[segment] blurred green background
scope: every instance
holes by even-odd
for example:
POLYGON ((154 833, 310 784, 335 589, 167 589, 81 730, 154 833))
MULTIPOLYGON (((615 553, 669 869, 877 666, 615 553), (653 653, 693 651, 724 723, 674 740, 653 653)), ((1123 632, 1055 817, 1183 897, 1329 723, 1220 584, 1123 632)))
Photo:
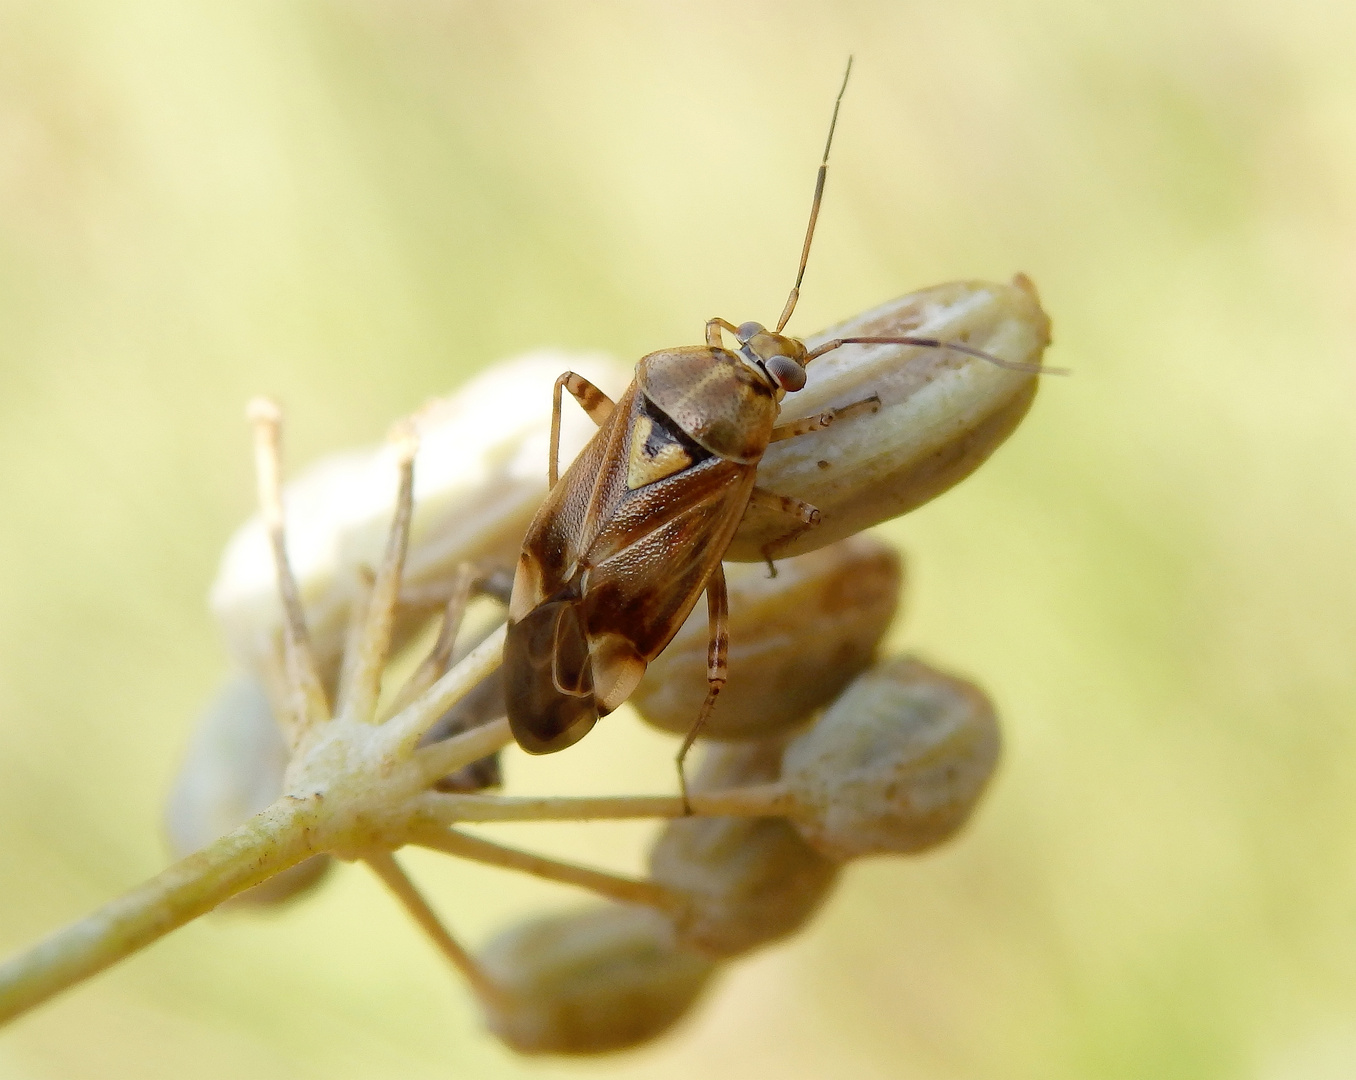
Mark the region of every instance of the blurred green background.
MULTIPOLYGON (((640 1053, 580 1063, 516 1060, 481 1032, 469 998, 370 878, 347 867, 318 895, 270 916, 209 917, 25 1019, 0 1037, 0 1078, 517 1077, 1338 1078, 1356 1076, 1356 609, 1352 334, 1356 312, 1356 7, 1318 2, 956 3, 439 3, 432 0, 16 2, 0 7, 0 949, 14 950, 161 868, 160 806, 196 712, 226 668, 203 598, 223 542, 253 502, 243 401, 265 390, 288 404, 290 462, 379 438, 393 418, 497 359, 544 344, 628 355, 698 339, 706 317, 775 319, 791 280, 826 120, 846 55, 858 57, 796 330, 809 331, 912 288, 960 277, 1033 276, 1056 323, 1052 359, 1077 375, 1047 382, 1030 418, 992 462, 956 491, 886 530, 911 556, 912 590, 895 642, 981 680, 999 701, 1009 746, 998 784, 961 841, 925 859, 858 864, 810 931, 735 967, 681 1032, 640 1053)), ((623 713, 569 755, 509 766, 511 783, 539 790, 669 790, 671 745, 623 713)), ((432 857, 409 859, 453 925, 474 943, 519 914, 574 900, 561 890, 432 857)), ((639 825, 537 829, 530 842, 621 868, 639 865, 639 825)))

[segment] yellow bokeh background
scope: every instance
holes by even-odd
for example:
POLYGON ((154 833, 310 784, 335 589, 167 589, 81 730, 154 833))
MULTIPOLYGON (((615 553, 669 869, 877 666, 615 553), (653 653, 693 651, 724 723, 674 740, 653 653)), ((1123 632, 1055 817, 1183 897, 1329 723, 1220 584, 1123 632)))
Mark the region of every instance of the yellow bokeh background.
MULTIPOLYGON (((203 599, 224 540, 252 506, 243 402, 263 390, 287 403, 291 463, 380 438, 392 419, 498 359, 546 344, 626 355, 697 340, 706 317, 773 320, 789 286, 827 116, 846 55, 857 57, 796 329, 807 332, 912 288, 956 278, 1031 275, 1055 321, 1054 361, 1077 374, 1045 383, 1030 418, 975 478, 885 531, 909 553, 912 590, 893 642, 983 682, 1000 705, 1008 748, 997 782, 967 833, 935 855, 855 865, 817 922, 791 942, 735 965, 682 1030, 644 1051, 581 1063, 516 1059, 482 1032, 470 999, 368 875, 345 867, 317 895, 270 915, 204 918, 0 1035, 0 1078, 613 1077, 1339 1080, 1356 1074, 1356 509, 1356 62, 1356 7, 1318 0, 1142 2, 462 3, 431 0, 250 0, 218 5, 145 0, 0 4, 0 950, 13 951, 161 868, 160 807, 195 715, 227 667, 203 599)), ((622 712, 568 755, 507 765, 522 790, 668 790, 672 744, 622 712)), ((426 856, 409 860, 455 928, 474 944, 526 912, 576 902, 565 891, 426 856)), ((638 866, 646 833, 638 826, 537 827, 530 843, 622 869, 638 866)))

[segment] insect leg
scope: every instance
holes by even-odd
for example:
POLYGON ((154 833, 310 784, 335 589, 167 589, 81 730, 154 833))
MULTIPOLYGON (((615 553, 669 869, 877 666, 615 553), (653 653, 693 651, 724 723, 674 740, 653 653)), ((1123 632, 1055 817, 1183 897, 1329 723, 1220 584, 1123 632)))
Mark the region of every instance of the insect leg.
POLYGON ((847 406, 827 410, 816 415, 772 428, 769 442, 775 442, 797 437, 825 428, 835 421, 863 412, 875 413, 881 408, 881 401, 878 394, 872 394, 870 397, 847 406))
POLYGON ((786 534, 764 545, 762 553, 768 565, 771 577, 778 576, 772 555, 776 550, 789 544, 808 529, 818 524, 820 519, 819 509, 794 497, 779 495, 765 489, 754 487, 749 500, 749 506, 759 506, 780 511, 797 519, 800 524, 786 534))
POLYGON ((720 691, 726 682, 728 649, 728 598, 723 568, 718 562, 706 585, 709 622, 708 665, 708 693, 696 720, 684 739, 676 758, 681 793, 685 812, 691 813, 684 767, 685 757, 705 726, 720 691))
POLYGON ((592 420, 600 427, 608 418, 614 407, 614 402, 590 382, 575 373, 567 371, 558 377, 554 385, 550 436, 549 471, 549 487, 554 488, 559 474, 558 464, 560 423, 562 400, 562 387, 568 390, 592 420))
POLYGON ((706 326, 706 341, 708 346, 714 348, 723 348, 723 343, 721 336, 721 330, 725 330, 733 336, 737 336, 738 328, 723 318, 715 318, 708 320, 706 326))

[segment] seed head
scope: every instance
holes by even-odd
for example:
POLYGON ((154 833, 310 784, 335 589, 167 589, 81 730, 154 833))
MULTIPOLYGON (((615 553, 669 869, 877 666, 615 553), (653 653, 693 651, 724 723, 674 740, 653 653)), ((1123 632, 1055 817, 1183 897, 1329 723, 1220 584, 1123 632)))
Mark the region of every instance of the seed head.
POLYGON ((593 1054, 629 1048, 659 1036, 681 1018, 694 1002, 715 971, 716 962, 678 944, 669 920, 649 908, 614 904, 569 914, 546 917, 511 928, 492 940, 479 955, 480 965, 501 992, 485 1003, 487 1024, 509 1046, 524 1054, 593 1054))
MULTIPOLYGON (((495 755, 512 740, 498 675, 507 628, 462 627, 473 593, 504 599, 495 572, 515 562, 521 536, 543 493, 552 383, 562 367, 581 367, 610 390, 622 381, 563 354, 503 365, 400 427, 387 448, 333 460, 282 490, 281 410, 262 400, 251 412, 261 514, 231 541, 212 599, 242 668, 206 714, 168 811, 174 847, 190 856, 0 967, 0 1024, 262 882, 278 897, 299 891, 335 857, 366 863, 474 992, 496 1034, 522 1053, 586 1054, 632 1046, 661 1034, 690 1008, 721 960, 798 930, 830 890, 842 861, 862 855, 920 850, 951 835, 967 818, 995 765, 999 740, 991 707, 977 688, 909 659, 878 664, 842 685, 870 662, 899 596, 897 556, 868 539, 834 541, 919 503, 968 473, 1008 433, 1029 403, 1048 326, 1028 286, 1012 285, 952 284, 909 296, 834 331, 843 335, 907 334, 979 346, 994 364, 950 350, 874 346, 827 352, 784 418, 817 417, 774 445, 757 469, 760 484, 818 505, 821 523, 798 539, 778 580, 732 573, 732 664, 711 732, 743 743, 711 752, 688 800, 662 795, 567 797, 486 794, 499 779, 495 755), (478 960, 460 944, 394 853, 409 844, 589 890, 611 901, 605 908, 533 921, 498 936, 478 960), (458 828, 477 821, 677 817, 655 844, 645 880, 506 845, 458 828), (382 686, 394 651, 439 612, 443 626, 431 651, 398 688, 382 686)), ((704 694, 707 636, 700 617, 653 668, 637 699, 655 723, 684 731, 704 694)), ((751 513, 728 557, 761 560, 789 524, 751 513)), ((589 435, 587 420, 566 405, 564 455, 589 435)), ((661 588, 669 567, 645 565, 661 588)))
MULTIPOLYGON (((655 881, 683 891, 692 897, 692 908, 678 923, 679 939, 714 957, 732 957, 796 932, 826 898, 837 876, 838 865, 815 850, 785 818, 716 817, 675 819, 664 828, 650 856, 650 877, 655 881)), ((696 792, 775 780, 782 740, 766 740, 755 743, 712 746, 691 787, 696 792)))
POLYGON ((914 658, 900 658, 881 663, 859 677, 813 726, 792 740, 783 757, 782 780, 804 812, 795 819, 802 835, 819 851, 838 862, 867 855, 915 853, 953 836, 968 818, 997 764, 1001 740, 992 704, 974 684, 941 673, 914 658))
MULTIPOLYGON (((781 549, 784 556, 812 550, 914 509, 964 479, 1002 443, 1029 409, 1040 380, 1034 373, 1002 368, 982 359, 951 350, 897 345, 846 345, 811 362, 805 389, 787 398, 779 421, 785 423, 878 396, 880 409, 770 446, 759 466, 759 485, 808 502, 820 510, 820 524, 781 549)), ((967 344, 1006 362, 1037 363, 1050 339, 1050 324, 1028 279, 1020 276, 1011 284, 957 282, 922 290, 889 302, 806 340, 809 347, 842 336, 920 336, 967 344)), ((725 559, 759 561, 765 545, 787 534, 785 515, 755 506, 744 518, 725 559)))
MULTIPOLYGON (((895 616, 902 587, 902 561, 896 550, 873 538, 861 535, 778 563, 778 576, 770 578, 764 565, 732 564, 725 569, 730 604, 728 678, 704 731, 713 739, 762 738, 791 728, 831 700, 872 661, 879 641, 895 616)), ((707 693, 708 620, 704 608, 694 612, 665 651, 653 661, 631 700, 648 723, 675 733, 686 734, 707 693)))

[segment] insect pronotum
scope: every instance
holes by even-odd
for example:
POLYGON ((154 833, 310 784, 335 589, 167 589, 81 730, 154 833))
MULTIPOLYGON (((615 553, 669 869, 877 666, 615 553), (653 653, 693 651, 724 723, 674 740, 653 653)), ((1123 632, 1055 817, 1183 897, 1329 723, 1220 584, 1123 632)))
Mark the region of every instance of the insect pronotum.
POLYGON ((756 486, 758 464, 770 443, 802 436, 880 406, 876 396, 809 418, 778 426, 781 399, 806 385, 806 364, 848 344, 896 344, 953 349, 1006 367, 1038 371, 1036 366, 1006 362, 963 344, 922 337, 843 337, 809 350, 801 340, 781 333, 796 307, 822 200, 834 130, 852 64, 850 58, 835 103, 818 174, 796 279, 774 331, 754 322, 707 321, 705 345, 659 350, 640 359, 631 385, 616 403, 575 372, 565 372, 555 382, 549 460, 550 490, 525 536, 511 595, 504 663, 508 715, 517 743, 530 753, 545 754, 569 747, 632 694, 650 662, 665 648, 705 591, 709 611, 708 694, 677 754, 680 789, 687 800, 683 760, 702 729, 726 678, 728 643, 726 586, 721 561, 748 506, 762 505, 785 513, 789 530, 762 550, 772 572, 775 552, 819 521, 815 506, 756 486), (557 475, 562 388, 570 393, 599 429, 562 477, 557 475), (725 348, 723 333, 733 336, 738 348, 725 348))

